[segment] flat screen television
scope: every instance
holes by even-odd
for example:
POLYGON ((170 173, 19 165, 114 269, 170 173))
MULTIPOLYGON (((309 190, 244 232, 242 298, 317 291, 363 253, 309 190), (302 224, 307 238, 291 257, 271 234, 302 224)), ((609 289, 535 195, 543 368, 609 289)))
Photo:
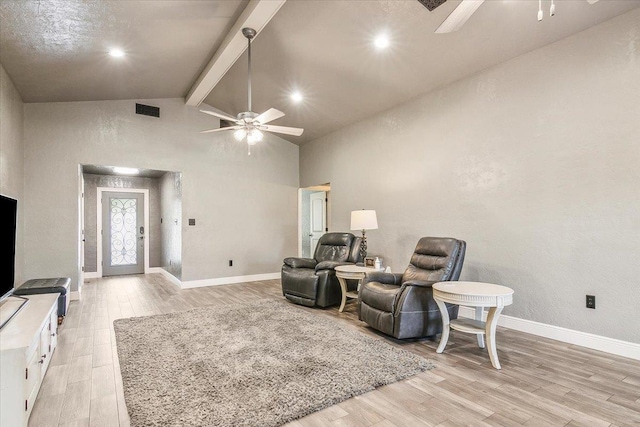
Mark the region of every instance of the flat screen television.
POLYGON ((0 267, 0 301, 10 296, 14 289, 15 275, 16 226, 17 222, 17 200, 0 194, 0 216, 3 220, 0 220, 1 237, 0 242, 0 267))
POLYGON ((14 289, 15 275, 16 228, 17 220, 17 201, 7 196, 0 195, 0 228, 1 232, 0 245, 0 330, 23 308, 28 301, 28 299, 19 296, 11 297, 14 289))

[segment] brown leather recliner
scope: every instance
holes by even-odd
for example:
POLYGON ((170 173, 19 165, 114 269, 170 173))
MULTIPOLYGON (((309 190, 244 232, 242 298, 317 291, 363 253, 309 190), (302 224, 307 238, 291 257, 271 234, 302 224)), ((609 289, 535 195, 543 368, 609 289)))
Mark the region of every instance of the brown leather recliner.
MULTIPOLYGON (((462 269, 466 248, 466 242, 452 238, 424 237, 419 240, 409 265, 403 274, 376 272, 366 274, 361 286, 358 299, 359 307, 359 318, 375 329, 399 339, 433 336, 442 331, 441 314, 434 300, 431 287, 434 282, 458 280, 462 269)), ((450 319, 457 319, 459 306, 452 304, 447 304, 450 319)))
POLYGON ((283 295, 292 302, 303 305, 312 307, 316 306, 325 307, 341 303, 341 288, 335 273, 335 267, 340 265, 353 264, 360 262, 359 250, 361 238, 357 237, 350 233, 326 233, 319 239, 313 258, 285 258, 281 274, 281 282, 283 295))

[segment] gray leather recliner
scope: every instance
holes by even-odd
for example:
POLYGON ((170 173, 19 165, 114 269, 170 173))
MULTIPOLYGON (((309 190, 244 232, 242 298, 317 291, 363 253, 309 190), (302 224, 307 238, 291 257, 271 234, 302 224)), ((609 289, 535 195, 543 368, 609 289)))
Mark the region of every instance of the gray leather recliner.
POLYGON ((314 258, 285 258, 281 274, 282 293, 286 298, 295 303, 312 307, 316 306, 325 307, 341 303, 341 289, 334 270, 336 266, 360 262, 359 250, 361 238, 357 237, 350 233, 327 233, 320 238, 314 253, 314 258))
MULTIPOLYGON (((441 315, 437 305, 433 299, 431 284, 442 281, 458 280, 462 269, 466 248, 466 242, 452 238, 424 237, 419 240, 409 265, 403 274, 376 272, 366 274, 361 286, 358 299, 359 307, 359 318, 375 329, 399 339, 434 336, 442 331, 441 315)), ((457 319, 459 306, 452 304, 447 304, 450 319, 457 319)))

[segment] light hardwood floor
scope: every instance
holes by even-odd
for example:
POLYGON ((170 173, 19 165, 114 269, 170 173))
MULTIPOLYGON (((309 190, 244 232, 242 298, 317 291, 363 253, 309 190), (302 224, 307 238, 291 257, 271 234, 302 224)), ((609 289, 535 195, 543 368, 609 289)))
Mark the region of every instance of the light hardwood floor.
MULTIPOLYGON (((445 352, 439 355, 435 353, 437 342, 422 340, 402 342, 379 335, 357 319, 355 304, 349 303, 342 314, 336 309, 310 309, 319 316, 331 316, 369 334, 433 360, 437 368, 400 382, 385 386, 290 423, 288 427, 319 426, 375 426, 379 427, 479 425, 506 426, 515 425, 538 426, 640 426, 640 362, 501 328, 497 335, 498 351, 503 370, 492 369, 486 350, 477 349, 475 336, 453 331, 445 352)), ((59 342, 30 419, 29 426, 129 426, 129 421, 125 404, 112 324, 114 319, 163 313, 210 305, 224 305, 255 300, 283 298, 278 280, 184 290, 180 290, 159 274, 151 274, 88 280, 82 289, 82 302, 72 302, 68 314, 59 332, 59 342)))

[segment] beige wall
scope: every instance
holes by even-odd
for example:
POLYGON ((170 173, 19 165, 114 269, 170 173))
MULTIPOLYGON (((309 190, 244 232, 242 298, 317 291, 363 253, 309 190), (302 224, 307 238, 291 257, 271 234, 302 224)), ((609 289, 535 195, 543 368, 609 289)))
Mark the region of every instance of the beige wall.
POLYGON ((509 315, 634 342, 640 344, 640 293, 637 286, 640 275, 640 38, 640 10, 635 10, 608 22, 455 83, 300 147, 301 187, 331 181, 333 230, 348 229, 351 209, 377 209, 379 229, 367 233, 370 252, 381 255, 394 271, 404 271, 417 240, 423 236, 453 236, 469 242, 462 279, 501 283, 515 289, 515 304, 504 311, 509 315), (585 309, 585 294, 597 295, 597 310, 585 309))
POLYGON ((24 262, 23 254, 24 250, 23 240, 24 236, 23 205, 24 184, 23 171, 24 162, 23 135, 23 103, 20 95, 2 66, 0 64, 0 193, 18 200, 18 207, 16 251, 16 269, 14 286, 18 286, 24 282, 23 266, 24 262))
POLYGON ((298 147, 271 134, 247 156, 246 144, 235 142, 231 132, 203 135, 199 131, 217 126, 217 120, 185 105, 183 99, 144 100, 144 102, 161 108, 161 119, 135 115, 135 100, 113 101, 25 104, 25 235, 26 273, 32 276, 70 276, 75 290, 77 279, 77 222, 78 164, 116 165, 182 172, 182 280, 194 280, 277 272, 284 257, 296 253, 296 208, 298 181, 298 147), (194 228, 187 225, 186 218, 196 218, 197 224, 194 228), (234 267, 228 267, 228 259, 234 259, 234 267))

